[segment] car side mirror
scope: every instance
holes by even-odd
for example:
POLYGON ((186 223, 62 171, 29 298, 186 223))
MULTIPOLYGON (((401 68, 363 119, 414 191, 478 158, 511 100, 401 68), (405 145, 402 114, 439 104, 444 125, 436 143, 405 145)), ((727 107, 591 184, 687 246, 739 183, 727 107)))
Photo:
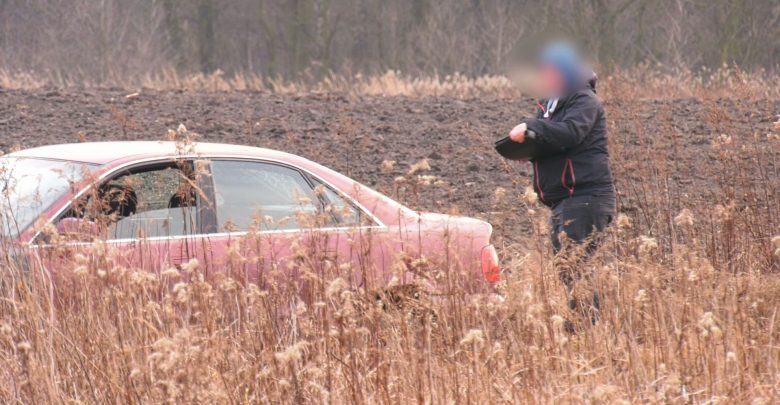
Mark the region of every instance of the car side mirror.
POLYGON ((56 228, 59 234, 72 241, 91 241, 100 236, 100 230, 98 224, 92 221, 79 218, 68 217, 70 218, 62 218, 57 224, 56 228))

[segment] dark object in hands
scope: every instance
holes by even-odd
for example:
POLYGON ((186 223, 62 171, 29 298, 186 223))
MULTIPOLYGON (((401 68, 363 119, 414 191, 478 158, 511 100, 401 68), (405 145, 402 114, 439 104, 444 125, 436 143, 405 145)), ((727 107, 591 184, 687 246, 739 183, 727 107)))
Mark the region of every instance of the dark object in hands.
POLYGON ((525 134, 525 138, 523 143, 518 143, 510 139, 509 136, 503 138, 496 141, 494 146, 496 151, 503 157, 510 160, 514 160, 523 161, 532 159, 536 156, 537 150, 537 134, 533 131, 527 130, 525 134))

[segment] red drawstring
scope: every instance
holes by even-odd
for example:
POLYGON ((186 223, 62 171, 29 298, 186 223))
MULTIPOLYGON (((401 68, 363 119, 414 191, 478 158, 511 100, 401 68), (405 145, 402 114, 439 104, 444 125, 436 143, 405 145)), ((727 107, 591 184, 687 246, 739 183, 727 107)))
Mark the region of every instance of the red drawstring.
POLYGON ((538 168, 538 161, 534 160, 534 175, 536 182, 537 190, 538 190, 541 201, 544 202, 544 194, 542 189, 540 185, 539 176, 540 176, 538 168))
POLYGON ((574 194, 574 190, 576 183, 576 179, 573 166, 571 159, 567 159, 564 168, 561 178, 562 183, 563 187, 567 189, 569 193, 570 197, 574 194), (565 179, 567 171, 570 171, 572 181, 570 188, 566 183, 566 179, 565 179))

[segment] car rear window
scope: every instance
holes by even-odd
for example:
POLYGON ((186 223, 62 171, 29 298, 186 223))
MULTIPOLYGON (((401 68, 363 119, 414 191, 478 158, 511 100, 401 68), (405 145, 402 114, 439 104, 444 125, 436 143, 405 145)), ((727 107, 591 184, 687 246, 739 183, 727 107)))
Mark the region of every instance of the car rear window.
POLYGON ((219 231, 246 231, 253 227, 262 230, 284 230, 307 228, 306 218, 316 216, 320 209, 320 205, 311 185, 299 171, 283 166, 269 163, 246 161, 229 161, 217 160, 212 162, 212 171, 214 183, 219 231))

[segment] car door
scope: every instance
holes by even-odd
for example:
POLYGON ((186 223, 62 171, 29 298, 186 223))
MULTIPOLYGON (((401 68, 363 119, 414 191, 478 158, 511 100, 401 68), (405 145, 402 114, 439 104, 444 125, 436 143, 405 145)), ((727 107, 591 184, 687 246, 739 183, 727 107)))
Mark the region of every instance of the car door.
POLYGON ((352 286, 362 286, 364 273, 354 270, 353 265, 361 227, 372 227, 371 219, 346 201, 336 191, 297 168, 274 162, 234 159, 212 159, 210 165, 213 184, 217 232, 209 237, 212 250, 211 264, 232 271, 248 282, 256 282, 263 288, 293 288, 296 295, 303 296, 312 291, 313 281, 334 274, 342 275, 352 286))
POLYGON ((135 193, 136 205, 134 212, 129 212, 108 226, 108 240, 132 253, 133 265, 148 269, 157 269, 166 265, 179 266, 199 256, 202 218, 205 207, 205 201, 198 187, 193 168, 193 162, 188 160, 136 168, 128 173, 112 179, 108 184, 120 187, 129 187, 135 193))
POLYGON ((204 221, 213 205, 208 204, 192 160, 166 160, 133 165, 115 172, 70 205, 55 221, 56 229, 68 239, 56 249, 58 257, 72 255, 74 251, 88 249, 94 239, 104 240, 120 253, 119 263, 130 268, 158 271, 169 265, 179 266, 204 254, 200 236, 207 232, 203 227, 204 221))

